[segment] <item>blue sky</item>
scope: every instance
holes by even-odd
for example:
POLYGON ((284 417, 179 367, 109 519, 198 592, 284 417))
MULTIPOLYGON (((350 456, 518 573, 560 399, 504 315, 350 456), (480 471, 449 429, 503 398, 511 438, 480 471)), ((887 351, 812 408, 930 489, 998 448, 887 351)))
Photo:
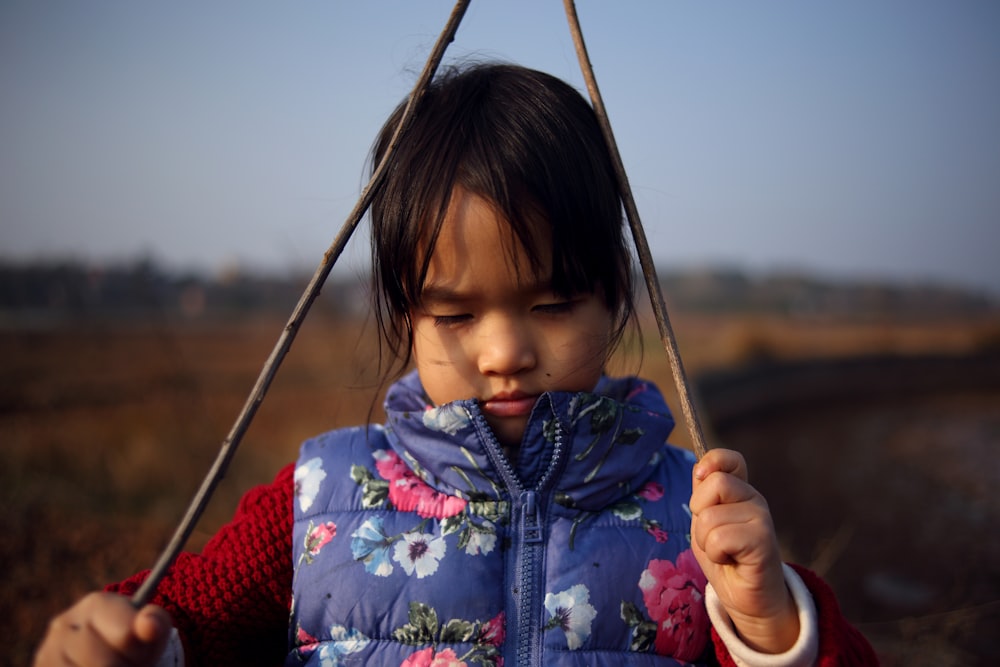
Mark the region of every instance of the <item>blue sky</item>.
MULTIPOLYGON (((654 255, 661 269, 709 265, 758 270, 809 270, 828 277, 934 281, 1000 292, 1000 7, 991 0, 843 0, 836 2, 589 2, 577 5, 591 57, 654 255)), ((151 3, 102 0, 4 0, 0 5, 0 256, 7 258, 72 257, 100 262, 149 255, 168 266, 214 270, 235 266, 312 271, 357 198, 370 142, 387 113, 408 91, 452 8, 452 1, 278 2, 204 0, 151 3)), ((447 58, 501 58, 549 71, 584 89, 560 2, 473 1, 447 58)), ((339 269, 362 271, 367 239, 357 238, 339 269)))

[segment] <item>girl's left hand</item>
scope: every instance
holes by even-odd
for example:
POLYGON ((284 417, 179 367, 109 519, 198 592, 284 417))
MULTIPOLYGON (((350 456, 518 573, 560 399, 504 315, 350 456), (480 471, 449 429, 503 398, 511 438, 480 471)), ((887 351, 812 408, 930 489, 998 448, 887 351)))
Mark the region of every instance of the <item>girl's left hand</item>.
POLYGON ((763 496, 749 484, 745 460, 738 452, 722 449, 711 449, 695 466, 693 472, 693 491, 690 504, 692 514, 691 537, 693 552, 744 642, 752 649, 765 653, 781 653, 790 649, 798 637, 799 625, 795 604, 786 586, 778 543, 768 506, 763 496))

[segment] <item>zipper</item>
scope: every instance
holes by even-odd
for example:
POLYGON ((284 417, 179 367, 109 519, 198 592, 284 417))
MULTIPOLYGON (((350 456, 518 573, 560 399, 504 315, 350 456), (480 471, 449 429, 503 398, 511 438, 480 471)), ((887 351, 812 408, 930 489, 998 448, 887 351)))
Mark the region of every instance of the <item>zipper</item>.
POLYGON ((476 404, 469 407, 488 453, 510 494, 512 502, 511 517, 516 538, 512 545, 514 581, 513 586, 505 595, 511 602, 516 612, 514 620, 508 614, 508 625, 515 620, 514 633, 508 631, 507 637, 516 636, 514 667, 533 667, 541 665, 542 628, 539 620, 544 592, 541 576, 545 550, 545 528, 543 517, 549 498, 549 492, 558 471, 563 463, 563 446, 561 429, 557 430, 556 437, 549 464, 533 489, 526 489, 476 404))
POLYGON ((539 504, 537 498, 537 493, 532 490, 521 492, 521 541, 526 544, 535 544, 543 542, 543 529, 539 504))
POLYGON ((527 667, 541 664, 541 633, 538 622, 543 586, 540 581, 541 568, 544 558, 544 541, 539 499, 536 491, 528 490, 520 493, 520 539, 517 546, 517 557, 515 598, 517 602, 517 630, 516 663, 517 667, 527 667))

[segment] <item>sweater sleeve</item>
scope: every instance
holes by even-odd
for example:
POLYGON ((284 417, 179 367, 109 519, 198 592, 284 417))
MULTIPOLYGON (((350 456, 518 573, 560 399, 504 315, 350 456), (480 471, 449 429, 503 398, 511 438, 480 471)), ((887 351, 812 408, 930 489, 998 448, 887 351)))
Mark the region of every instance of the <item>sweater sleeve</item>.
MULTIPOLYGON (((292 519, 294 487, 294 465, 288 465, 279 472, 273 483, 251 489, 241 500, 233 519, 208 542, 200 554, 182 553, 158 587, 152 601, 170 613, 184 645, 187 665, 272 665, 281 663, 286 652, 292 581, 292 519)), ((134 593, 150 572, 144 571, 120 583, 109 586, 107 590, 127 595, 134 593)))
MULTIPOLYGON (((834 593, 830 587, 816 574, 798 565, 790 565, 805 585, 815 604, 819 638, 818 656, 815 663, 817 667, 859 666, 878 665, 879 661, 873 649, 862 633, 852 626, 842 614, 834 593)), ((717 630, 713 627, 712 638, 718 663, 723 667, 737 667, 737 663, 729 653, 723 640, 717 630)))

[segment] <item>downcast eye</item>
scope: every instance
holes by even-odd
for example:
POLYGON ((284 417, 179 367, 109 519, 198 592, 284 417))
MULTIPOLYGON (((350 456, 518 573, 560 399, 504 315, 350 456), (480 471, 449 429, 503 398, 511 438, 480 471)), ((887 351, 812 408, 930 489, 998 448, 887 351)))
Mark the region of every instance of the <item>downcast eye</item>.
POLYGON ((533 307, 533 311, 549 314, 562 314, 570 312, 574 308, 576 301, 562 301, 559 302, 540 304, 533 307))
POLYGON ((434 326, 450 326, 462 323, 471 319, 471 314, 459 314, 457 315, 444 315, 434 316, 434 326))

